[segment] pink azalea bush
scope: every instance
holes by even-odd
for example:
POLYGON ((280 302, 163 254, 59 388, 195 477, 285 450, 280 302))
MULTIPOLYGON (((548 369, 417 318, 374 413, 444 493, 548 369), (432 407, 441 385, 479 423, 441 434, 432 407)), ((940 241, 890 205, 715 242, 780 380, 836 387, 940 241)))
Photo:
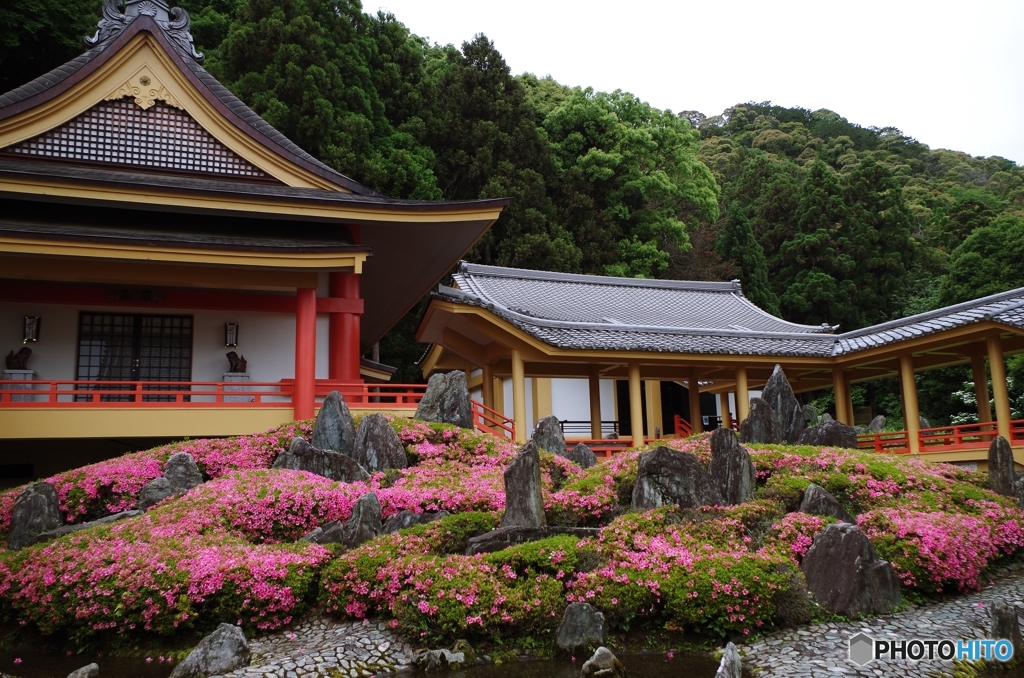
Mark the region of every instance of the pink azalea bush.
MULTIPOLYGON (((366 482, 338 483, 308 473, 268 468, 294 436, 310 436, 312 422, 299 422, 253 436, 179 442, 52 476, 66 520, 77 522, 133 507, 140 487, 161 474, 168 457, 179 450, 192 454, 209 481, 183 496, 166 500, 140 517, 83 531, 18 553, 0 552, 0 613, 49 633, 64 630, 80 640, 103 633, 169 633, 228 621, 259 630, 280 628, 311 607, 352 618, 383 617, 408 635, 436 641, 551 636, 568 602, 590 601, 618 628, 647 624, 728 636, 752 633, 788 620, 802 586, 798 566, 819 531, 835 519, 793 512, 811 481, 834 493, 871 538, 881 556, 892 562, 904 586, 921 593, 978 588, 984 569, 1024 546, 1023 513, 1012 500, 987 492, 984 475, 943 464, 829 448, 757 446, 750 450, 758 478, 758 499, 740 506, 628 512, 641 450, 628 450, 585 471, 559 456, 542 453, 542 494, 549 524, 600 527, 594 538, 555 537, 486 555, 464 556, 467 538, 494 528, 505 506, 503 471, 518 451, 513 442, 452 427, 388 417, 407 450, 410 468, 373 474, 366 482), (368 491, 377 495, 385 519, 401 511, 450 511, 450 518, 378 538, 345 554, 296 540, 326 521, 347 519, 356 500, 368 491)), ((664 443, 710 462, 709 435, 664 443)), ((6 530, 19 488, 0 494, 0 537, 6 530)))

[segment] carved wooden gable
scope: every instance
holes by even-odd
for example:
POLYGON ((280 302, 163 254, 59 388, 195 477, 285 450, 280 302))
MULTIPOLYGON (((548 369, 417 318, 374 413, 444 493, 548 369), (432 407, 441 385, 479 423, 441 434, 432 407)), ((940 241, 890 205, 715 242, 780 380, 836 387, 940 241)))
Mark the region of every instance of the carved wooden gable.
POLYGON ((5 151, 13 154, 59 160, 212 175, 225 178, 267 178, 266 174, 229 149, 217 140, 189 115, 175 106, 176 102, 172 97, 156 95, 140 101, 138 93, 124 92, 122 98, 102 102, 57 128, 10 147, 5 151))

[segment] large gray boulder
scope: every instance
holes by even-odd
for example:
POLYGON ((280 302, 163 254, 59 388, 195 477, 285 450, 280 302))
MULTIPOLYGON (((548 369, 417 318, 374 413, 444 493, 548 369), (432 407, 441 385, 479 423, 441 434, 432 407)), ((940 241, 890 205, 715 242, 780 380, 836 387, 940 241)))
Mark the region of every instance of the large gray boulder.
POLYGON ((835 523, 829 525, 816 536, 812 545, 805 555, 801 564, 808 588, 817 603, 831 612, 853 618, 890 612, 900 604, 901 597, 898 579, 890 563, 880 559, 867 536, 857 526, 847 523, 835 523))
POLYGON ((420 653, 413 658, 414 663, 427 673, 460 667, 466 661, 464 652, 453 652, 447 649, 439 649, 437 650, 431 650, 420 653))
POLYGON ((776 365, 773 372, 762 391, 761 398, 771 406, 776 416, 782 441, 795 444, 806 425, 803 409, 796 397, 780 365, 776 365))
POLYGON ((712 458, 709 468, 709 473, 716 487, 722 495, 725 505, 739 504, 753 500, 756 487, 756 471, 748 451, 739 444, 736 434, 731 429, 719 428, 712 434, 710 442, 712 458))
POLYGON ((729 642, 726 646, 723 653, 718 670, 716 671, 715 678, 742 678, 742 668, 741 659, 737 649, 733 642, 729 642))
POLYGON ((31 543, 33 544, 42 543, 79 531, 102 525, 110 524, 122 520, 138 516, 143 514, 143 510, 130 510, 110 515, 93 521, 77 524, 65 525, 38 535, 31 543))
POLYGON ((67 678, 98 678, 100 675, 99 665, 95 663, 91 663, 70 673, 67 678))
POLYGON ((500 524, 501 527, 541 527, 546 525, 542 493, 540 459, 538 450, 534 441, 528 441, 521 449, 517 456, 504 471, 505 497, 505 511, 500 524))
POLYGON ((380 535, 383 528, 381 507, 378 499, 374 493, 366 493, 360 497, 354 505, 350 517, 343 525, 340 542, 351 548, 358 546, 380 535))
POLYGON ((607 638, 608 632, 608 625, 602 612, 588 603, 576 602, 569 604, 564 612, 563 619, 557 631, 555 642, 556 648, 573 656, 581 655, 603 645, 607 638))
POLYGON ((331 521, 315 529, 301 538, 300 541, 322 544, 336 543, 341 544, 350 548, 354 548, 382 534, 381 508, 377 497, 372 493, 367 493, 360 497, 354 505, 349 519, 343 523, 339 521, 331 521))
POLYGON ((1003 436, 996 436, 990 445, 988 453, 988 487, 995 493, 1007 496, 1012 496, 1016 495, 1015 484, 1016 476, 1012 449, 1008 441, 1003 436))
POLYGON ((811 482, 804 491, 803 498, 798 510, 799 512, 816 515, 833 517, 847 523, 855 524, 856 520, 847 512, 833 495, 823 488, 811 482))
POLYGON ((203 483, 203 475, 191 454, 181 452, 172 455, 167 461, 163 476, 179 493, 183 493, 203 483))
POLYGON ((804 445, 835 447, 857 449, 857 433, 855 428, 829 418, 823 418, 821 422, 814 426, 803 430, 797 439, 797 444, 804 445))
POLYGON ((472 413, 466 375, 463 371, 454 371, 443 375, 438 373, 430 377, 426 391, 417 408, 414 418, 424 421, 446 423, 469 429, 473 428, 472 413))
POLYGON ((1009 640, 1013 648, 1012 665, 1019 665, 1024 659, 1024 646, 1016 607, 1008 604, 1004 599, 994 599, 989 606, 989 612, 991 621, 989 638, 1009 640))
POLYGON ((640 456, 637 475, 630 507, 635 510, 646 510, 676 504, 683 508, 695 508, 707 505, 723 505, 723 499, 712 478, 703 468, 696 456, 663 446, 640 456))
POLYGON ((13 507, 8 536, 7 547, 12 550, 19 550, 31 544, 38 535, 56 529, 64 523, 60 510, 58 497, 55 488, 48 482, 38 482, 30 485, 17 496, 13 507))
POLYGON ((338 452, 342 454, 352 456, 356 434, 353 420, 347 405, 338 391, 331 391, 324 401, 317 415, 311 440, 311 445, 317 449, 338 452))
POLYGON ((568 455, 569 460, 573 462, 581 468, 586 469, 595 466, 598 462, 597 457, 589 447, 583 443, 579 443, 572 448, 568 455))
POLYGON ((885 430, 886 422, 886 417, 883 415, 876 415, 867 426, 867 431, 870 433, 879 433, 885 430))
POLYGON ((225 674, 250 663, 251 653, 243 631, 237 626, 221 623, 215 631, 203 639, 195 649, 171 673, 170 678, 207 678, 211 676, 225 674))
POLYGON ((581 672, 581 678, 629 678, 624 666, 615 656, 610 650, 601 645, 595 652, 589 660, 583 664, 581 672))
POLYGON ((178 492, 177 488, 167 479, 162 476, 151 481, 142 487, 139 493, 136 508, 138 510, 144 511, 169 497, 177 496, 178 492))
POLYGON ((365 469, 371 473, 393 469, 404 469, 408 466, 405 447, 383 413, 373 413, 363 418, 357 431, 352 457, 365 469))
POLYGON ((501 527, 483 534, 472 537, 467 541, 466 555, 475 555, 481 553, 491 553, 503 550, 519 544, 545 539, 553 536, 568 535, 582 539, 588 537, 596 538, 600 532, 600 528, 546 526, 536 527, 512 526, 514 527, 501 527))
POLYGON ((743 443, 778 444, 783 442, 781 431, 774 409, 764 400, 760 398, 750 398, 749 416, 741 422, 739 433, 739 440, 743 443))
POLYGON ((568 457, 567 446, 558 418, 553 415, 549 415, 540 419, 537 423, 532 434, 531 438, 539 450, 565 457, 568 457))
POLYGON ((417 525, 430 523, 441 519, 451 514, 447 511, 414 513, 408 510, 403 510, 389 518, 383 525, 382 532, 386 534, 400 531, 417 525))
POLYGON ((357 461, 342 453, 326 450, 318 449, 302 438, 295 438, 288 451, 280 453, 273 463, 272 468, 298 470, 306 471, 341 482, 352 482, 368 480, 370 476, 367 472, 357 461))

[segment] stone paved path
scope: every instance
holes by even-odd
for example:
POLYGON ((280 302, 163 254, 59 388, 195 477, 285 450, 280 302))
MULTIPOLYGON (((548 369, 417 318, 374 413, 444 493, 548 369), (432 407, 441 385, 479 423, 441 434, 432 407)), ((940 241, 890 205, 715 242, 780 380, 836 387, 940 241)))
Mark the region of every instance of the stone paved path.
POLYGON ((414 649, 380 622, 340 622, 325 618, 306 620, 287 630, 258 638, 250 642, 253 659, 252 665, 227 674, 227 678, 353 678, 400 671, 410 668, 414 649))
POLYGON ((759 667, 758 678, 855 676, 860 677, 893 676, 911 678, 927 678, 936 674, 951 675, 952 662, 939 660, 873 661, 861 668, 848 660, 848 638, 862 631, 875 639, 897 638, 906 639, 950 638, 955 639, 987 638, 990 623, 987 606, 994 598, 1002 598, 1018 609, 1018 618, 1024 611, 1024 575, 1018 571, 1002 575, 990 586, 978 592, 922 606, 915 606, 900 613, 856 622, 819 624, 798 629, 787 629, 745 646, 744 667, 749 670, 759 667))

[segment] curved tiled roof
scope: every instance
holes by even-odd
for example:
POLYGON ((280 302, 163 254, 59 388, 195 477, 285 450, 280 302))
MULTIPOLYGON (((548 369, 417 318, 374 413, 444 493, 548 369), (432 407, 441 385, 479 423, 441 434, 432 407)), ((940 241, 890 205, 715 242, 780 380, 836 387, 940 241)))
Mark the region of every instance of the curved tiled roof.
POLYGON ((265 120, 233 94, 194 59, 182 53, 165 34, 166 29, 149 16, 140 15, 131 19, 115 38, 104 40, 78 57, 19 87, 0 95, 0 119, 18 113, 70 88, 76 81, 115 53, 132 37, 140 31, 148 31, 163 45, 169 55, 201 91, 216 104, 220 104, 228 117, 253 138, 285 157, 333 183, 359 194, 376 195, 380 194, 331 168, 303 150, 265 120))
POLYGON ((648 280, 565 274, 468 264, 464 261, 453 277, 458 288, 440 287, 436 297, 483 307, 544 342, 564 349, 819 357, 840 356, 976 322, 994 321, 1024 330, 1024 288, 838 335, 829 333, 835 328, 793 324, 762 311, 743 296, 739 283, 648 280))

